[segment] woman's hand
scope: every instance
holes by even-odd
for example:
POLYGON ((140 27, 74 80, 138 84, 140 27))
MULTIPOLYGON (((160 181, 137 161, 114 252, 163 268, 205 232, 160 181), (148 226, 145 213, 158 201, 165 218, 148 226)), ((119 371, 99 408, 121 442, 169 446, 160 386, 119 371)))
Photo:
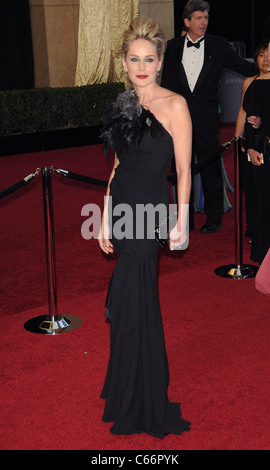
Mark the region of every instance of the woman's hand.
POLYGON ((256 166, 260 166, 261 164, 261 160, 260 162, 261 156, 261 154, 257 151, 253 149, 248 149, 247 152, 249 156, 251 163, 256 166))
POLYGON ((113 245, 109 238, 109 227, 103 222, 101 226, 98 238, 99 245, 102 251, 106 253, 107 254, 109 254, 114 252, 113 245))
POLYGON ((187 241, 187 235, 186 230, 181 230, 176 224, 174 228, 171 230, 169 240, 169 246, 170 250, 181 249, 183 248, 187 241))
POLYGON ((104 238, 100 238, 102 239, 99 239, 99 243, 101 250, 107 254, 114 253, 113 246, 110 240, 104 238))

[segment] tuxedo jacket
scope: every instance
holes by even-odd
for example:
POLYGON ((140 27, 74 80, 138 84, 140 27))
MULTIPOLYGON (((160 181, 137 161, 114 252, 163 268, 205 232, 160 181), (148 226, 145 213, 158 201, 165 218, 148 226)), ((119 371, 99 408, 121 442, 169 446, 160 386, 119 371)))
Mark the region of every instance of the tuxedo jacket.
POLYGON ((190 90, 184 68, 182 63, 182 59, 185 36, 175 38, 168 41, 164 62, 161 85, 166 88, 183 96, 186 100, 188 104, 193 124, 193 133, 195 149, 200 159, 206 154, 217 149, 219 145, 219 120, 218 115, 219 93, 219 84, 221 73, 225 67, 246 76, 254 75, 254 64, 242 59, 233 49, 225 38, 206 34, 205 37, 205 50, 203 66, 193 91, 190 90))

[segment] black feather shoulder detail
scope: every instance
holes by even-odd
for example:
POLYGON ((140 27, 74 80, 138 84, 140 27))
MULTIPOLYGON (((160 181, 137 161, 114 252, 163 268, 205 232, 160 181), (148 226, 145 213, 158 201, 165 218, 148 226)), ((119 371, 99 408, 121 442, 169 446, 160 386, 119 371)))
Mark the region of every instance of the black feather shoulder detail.
POLYGON ((106 109, 101 136, 104 143, 104 151, 107 155, 109 148, 110 148, 116 152, 119 159, 123 156, 124 152, 130 148, 130 147, 139 145, 145 135, 158 138, 164 134, 164 128, 150 111, 144 108, 140 103, 137 95, 134 89, 131 89, 120 94, 116 100, 108 105, 106 109))

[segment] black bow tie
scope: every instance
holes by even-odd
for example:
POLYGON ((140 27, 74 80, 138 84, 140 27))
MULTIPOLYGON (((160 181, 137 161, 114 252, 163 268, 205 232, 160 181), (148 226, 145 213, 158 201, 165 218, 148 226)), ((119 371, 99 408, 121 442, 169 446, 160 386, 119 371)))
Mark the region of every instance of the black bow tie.
POLYGON ((194 43, 188 39, 187 42, 187 47, 191 47, 193 46, 199 49, 200 48, 200 44, 202 40, 203 42, 204 38, 203 36, 198 42, 194 43))

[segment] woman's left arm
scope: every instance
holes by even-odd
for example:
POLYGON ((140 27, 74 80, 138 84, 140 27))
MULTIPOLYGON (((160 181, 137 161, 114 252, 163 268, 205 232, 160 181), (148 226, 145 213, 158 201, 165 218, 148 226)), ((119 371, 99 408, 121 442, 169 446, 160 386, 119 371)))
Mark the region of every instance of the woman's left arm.
POLYGON ((177 179, 178 207, 178 217, 176 226, 170 231, 170 248, 171 250, 179 248, 186 243, 189 227, 189 205, 191 186, 191 166, 192 144, 192 124, 188 106, 185 99, 179 95, 173 95, 170 111, 171 113, 171 131, 173 140, 177 179))

